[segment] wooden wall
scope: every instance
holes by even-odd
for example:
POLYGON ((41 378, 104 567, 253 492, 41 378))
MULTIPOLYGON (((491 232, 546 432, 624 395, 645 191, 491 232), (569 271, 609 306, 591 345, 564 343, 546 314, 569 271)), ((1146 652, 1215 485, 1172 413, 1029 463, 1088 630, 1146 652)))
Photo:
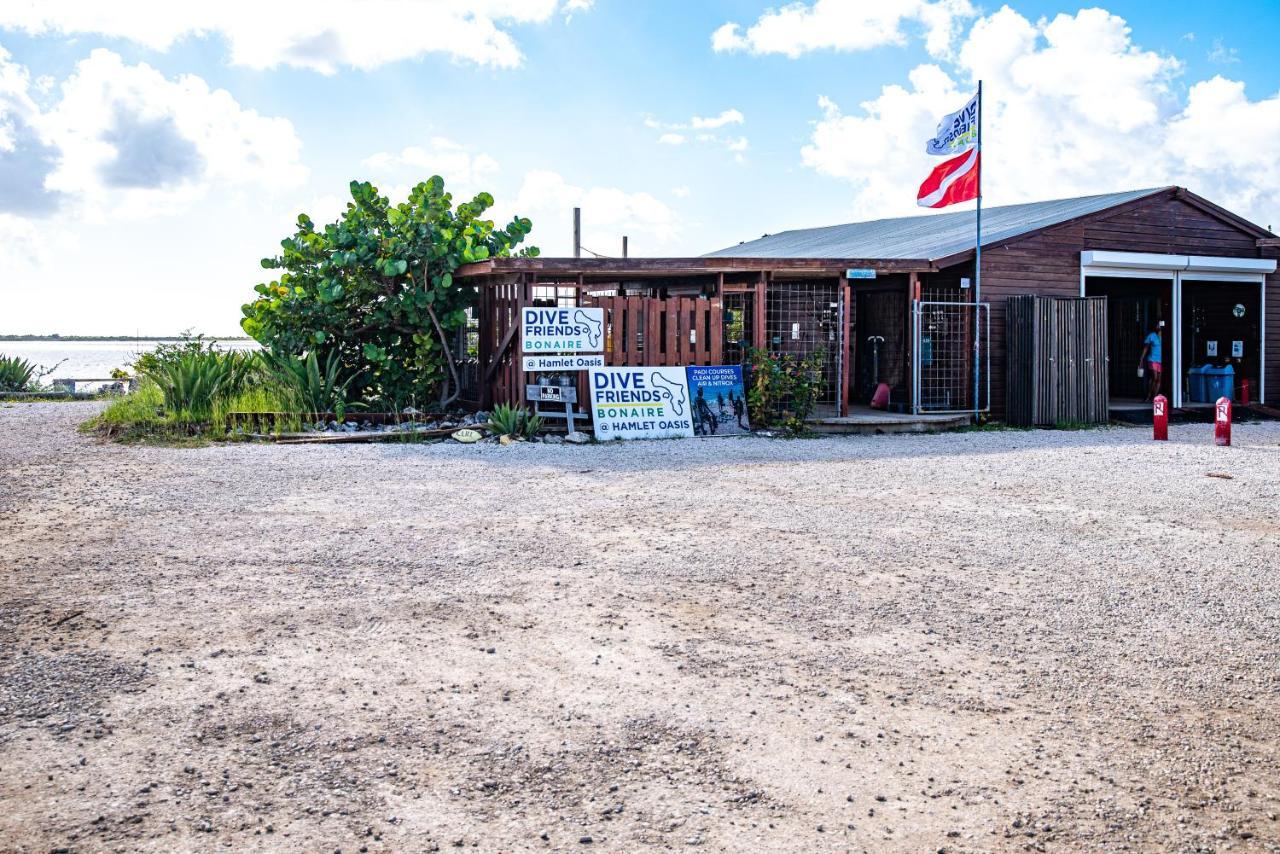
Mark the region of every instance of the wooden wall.
MULTIPOLYGON (((1177 198, 1172 190, 1085 220, 1071 222, 1002 244, 983 248, 982 300, 991 303, 991 380, 993 416, 1003 417, 1006 378, 1005 301, 1010 296, 1029 293, 1051 296, 1074 297, 1080 295, 1080 252, 1094 250, 1259 258, 1256 238, 1177 198)), ((1266 383, 1268 403, 1280 402, 1280 275, 1272 274, 1267 281, 1266 331, 1267 345, 1266 383)))

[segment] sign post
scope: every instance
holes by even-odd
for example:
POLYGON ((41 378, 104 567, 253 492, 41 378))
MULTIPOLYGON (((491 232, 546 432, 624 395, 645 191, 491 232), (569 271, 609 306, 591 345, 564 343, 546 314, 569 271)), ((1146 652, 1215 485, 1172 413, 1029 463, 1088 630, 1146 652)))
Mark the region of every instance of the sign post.
POLYGON ((1153 400, 1153 439, 1159 441, 1168 441, 1168 401, 1165 395, 1157 395, 1153 400))

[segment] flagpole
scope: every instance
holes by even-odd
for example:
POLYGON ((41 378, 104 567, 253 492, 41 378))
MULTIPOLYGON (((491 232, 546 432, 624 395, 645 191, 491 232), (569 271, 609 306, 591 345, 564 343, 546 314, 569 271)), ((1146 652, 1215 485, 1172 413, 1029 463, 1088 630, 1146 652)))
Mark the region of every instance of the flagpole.
POLYGON ((982 179, 983 167, 981 163, 982 141, 982 98, 983 84, 979 79, 977 94, 977 129, 976 149, 978 153, 977 203, 976 212, 974 309, 974 368, 973 408, 976 413, 980 408, 980 331, 981 271, 982 237, 982 179))

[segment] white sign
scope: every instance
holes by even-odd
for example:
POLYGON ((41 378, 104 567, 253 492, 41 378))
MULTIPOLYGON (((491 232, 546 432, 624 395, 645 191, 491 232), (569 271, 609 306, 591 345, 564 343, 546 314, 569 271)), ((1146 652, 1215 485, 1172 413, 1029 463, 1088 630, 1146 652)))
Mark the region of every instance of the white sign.
POLYGON ((1209 357, 1216 357, 1218 354, 1218 342, 1215 340, 1206 341, 1206 355, 1209 357))
POLYGON ((1232 357, 1238 358, 1242 358, 1244 354, 1244 342, 1241 340, 1232 340, 1232 357))
POLYGON ((935 136, 926 143, 926 153, 931 155, 956 156, 968 151, 974 147, 977 141, 978 97, 976 93, 962 109, 943 117, 938 124, 935 136))
POLYGON ((603 308, 583 308, 527 307, 522 309, 521 320, 522 351, 526 353, 554 353, 601 352, 603 348, 604 318, 603 308))
POLYGON ((527 372, 548 371, 577 371, 604 366, 604 355, 598 355, 582 354, 584 355, 536 355, 523 357, 523 370, 527 372))
POLYGON ((690 399, 685 369, 681 367, 611 367, 591 370, 589 375, 591 401, 595 435, 598 440, 670 438, 692 437, 694 433, 690 399))

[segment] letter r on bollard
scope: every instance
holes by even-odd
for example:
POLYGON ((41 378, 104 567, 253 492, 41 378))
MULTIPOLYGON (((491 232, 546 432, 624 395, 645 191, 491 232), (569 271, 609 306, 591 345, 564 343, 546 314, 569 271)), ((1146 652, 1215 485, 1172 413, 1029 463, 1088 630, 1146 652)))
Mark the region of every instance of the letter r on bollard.
POLYGON ((1168 441, 1168 399, 1163 395, 1157 395, 1153 401, 1153 439, 1159 441, 1168 441))
POLYGON ((1225 396, 1218 399, 1215 405, 1215 446, 1231 446, 1232 402, 1225 396))

